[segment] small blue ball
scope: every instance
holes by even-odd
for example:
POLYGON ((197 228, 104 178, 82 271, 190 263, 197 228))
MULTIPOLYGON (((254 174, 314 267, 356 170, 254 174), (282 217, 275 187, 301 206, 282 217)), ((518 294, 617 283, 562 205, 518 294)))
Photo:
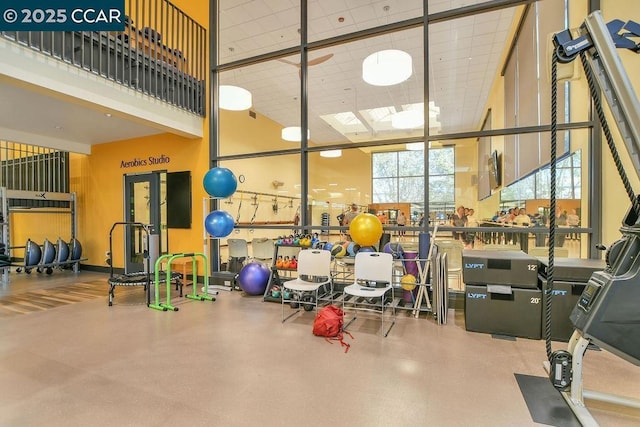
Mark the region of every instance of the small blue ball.
POLYGON ((220 238, 228 236, 233 231, 234 225, 234 220, 232 216, 225 211, 216 210, 207 215, 205 219, 205 229, 212 237, 216 238, 220 238))

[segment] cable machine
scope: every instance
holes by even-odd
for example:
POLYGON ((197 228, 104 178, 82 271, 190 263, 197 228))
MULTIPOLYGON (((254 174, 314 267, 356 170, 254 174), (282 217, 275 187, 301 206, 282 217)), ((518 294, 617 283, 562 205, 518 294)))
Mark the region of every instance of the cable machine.
MULTIPOLYGON (((587 17, 580 29, 580 35, 574 39, 568 29, 554 35, 555 50, 552 63, 552 90, 555 91, 557 63, 568 63, 580 56, 595 108, 612 155, 630 201, 631 206, 623 219, 621 229, 622 237, 610 245, 606 253, 606 269, 593 274, 571 314, 570 318, 575 328, 567 349, 551 352, 550 337, 550 318, 546 322, 547 355, 549 359, 545 366, 553 383, 583 426, 594 426, 598 425, 584 404, 586 398, 640 409, 640 400, 609 394, 584 390, 582 373, 583 359, 589 343, 593 343, 640 367, 640 229, 640 197, 634 193, 614 142, 603 111, 600 96, 600 91, 608 103, 636 172, 640 177, 640 104, 615 48, 628 49, 636 53, 640 53, 640 43, 636 44, 631 38, 640 36, 640 24, 630 21, 614 20, 605 25, 600 12, 594 12, 587 17)), ((550 242, 548 292, 553 295, 553 248, 550 242)), ((553 147, 556 115, 552 113, 552 170, 555 164, 555 152, 553 147)), ((550 313, 551 297, 546 311, 550 313)), ((552 184, 556 177, 552 171, 552 184)))

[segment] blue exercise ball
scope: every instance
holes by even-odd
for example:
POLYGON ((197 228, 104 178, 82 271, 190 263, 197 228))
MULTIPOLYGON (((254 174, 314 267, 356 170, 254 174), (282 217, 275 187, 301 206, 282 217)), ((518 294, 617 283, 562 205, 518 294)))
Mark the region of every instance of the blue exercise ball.
POLYGON ((350 242, 347 246, 347 255, 351 257, 354 257, 361 248, 358 244, 354 242, 350 242))
POLYGON ((224 211, 216 210, 207 215, 205 219, 205 229, 213 238, 220 238, 228 236, 233 231, 234 225, 234 219, 228 212, 224 211))
POLYGON ((232 195, 237 190, 237 179, 231 170, 221 167, 214 167, 206 173, 203 179, 203 185, 206 192, 211 196, 217 198, 226 198, 232 195))
POLYGON ((243 291, 250 295, 263 295, 266 289, 270 275, 270 269, 264 264, 257 262, 251 262, 242 267, 238 276, 238 284, 243 291))

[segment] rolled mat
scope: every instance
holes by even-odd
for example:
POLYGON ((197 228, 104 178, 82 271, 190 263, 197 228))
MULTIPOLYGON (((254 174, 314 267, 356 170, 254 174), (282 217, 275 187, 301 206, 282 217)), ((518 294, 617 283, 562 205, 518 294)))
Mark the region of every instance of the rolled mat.
POLYGON ((430 245, 430 240, 431 238, 430 233, 426 232, 419 233, 418 248, 418 259, 424 260, 420 261, 423 272, 427 261, 424 261, 428 258, 430 245))

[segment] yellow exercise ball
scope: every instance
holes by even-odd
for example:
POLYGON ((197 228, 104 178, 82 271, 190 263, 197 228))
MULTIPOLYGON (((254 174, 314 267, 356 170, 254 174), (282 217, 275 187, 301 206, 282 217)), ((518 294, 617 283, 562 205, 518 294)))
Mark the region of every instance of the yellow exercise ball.
POLYGON ((417 280, 415 276, 411 274, 405 274, 401 279, 401 285, 403 289, 407 291, 411 291, 416 288, 416 286, 417 280))
POLYGON ((370 246, 376 244, 381 238, 383 231, 382 224, 378 217, 369 213, 360 213, 352 220, 349 226, 349 232, 353 241, 361 246, 370 246))
POLYGON ((335 243, 331 250, 331 253, 334 257, 339 258, 343 257, 347 254, 346 247, 341 243, 335 243))

